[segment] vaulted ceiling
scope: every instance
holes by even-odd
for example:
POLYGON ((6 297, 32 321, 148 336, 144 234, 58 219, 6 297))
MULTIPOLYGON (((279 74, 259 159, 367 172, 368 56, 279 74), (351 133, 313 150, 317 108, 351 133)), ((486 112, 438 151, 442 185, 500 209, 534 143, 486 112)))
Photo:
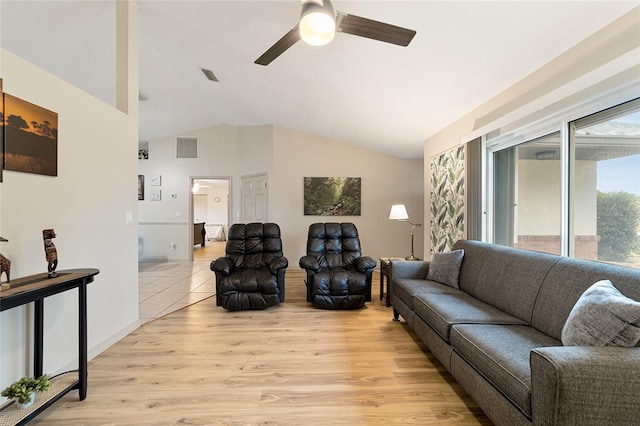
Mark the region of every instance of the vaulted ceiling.
MULTIPOLYGON (((301 1, 178 1, 138 0, 139 10, 140 89, 149 99, 140 104, 140 140, 151 140, 217 124, 245 126, 273 124, 369 148, 404 158, 422 158, 424 140, 638 5, 637 1, 332 1, 336 10, 416 30, 417 34, 407 48, 346 34, 338 34, 328 46, 312 47, 300 41, 266 67, 253 62, 297 23, 301 9, 301 1), (200 68, 211 69, 219 82, 207 81, 200 68)), ((115 104, 115 5, 113 1, 18 1, 0 1, 0 44, 5 48, 110 104, 115 104)))

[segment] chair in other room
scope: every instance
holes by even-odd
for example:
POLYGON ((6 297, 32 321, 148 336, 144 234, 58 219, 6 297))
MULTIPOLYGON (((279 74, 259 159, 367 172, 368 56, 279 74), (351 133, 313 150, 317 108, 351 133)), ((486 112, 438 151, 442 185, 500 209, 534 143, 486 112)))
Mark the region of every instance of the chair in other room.
POLYGON ((362 307, 371 300, 372 272, 376 265, 376 260, 368 256, 362 256, 360 242, 356 226, 352 223, 315 223, 310 225, 308 232, 307 249, 307 254, 300 259, 300 267, 306 270, 307 301, 312 303, 316 307, 326 309, 357 309, 362 307))
POLYGON ((230 310, 264 309, 285 301, 285 272, 289 262, 283 255, 282 245, 279 226, 274 223, 251 223, 249 224, 233 224, 229 229, 224 257, 220 257, 211 262, 210 269, 215 273, 216 281, 216 304, 230 310))

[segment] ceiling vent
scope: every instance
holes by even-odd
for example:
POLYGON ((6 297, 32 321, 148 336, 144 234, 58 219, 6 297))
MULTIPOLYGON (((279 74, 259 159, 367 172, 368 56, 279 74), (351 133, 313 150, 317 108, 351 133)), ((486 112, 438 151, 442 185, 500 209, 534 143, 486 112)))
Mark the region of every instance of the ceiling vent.
POLYGON ((138 98, 140 102, 146 101, 150 99, 144 92, 140 91, 139 90, 138 98))
POLYGON ((201 70, 204 74, 208 80, 212 81, 217 82, 219 81, 212 71, 208 69, 204 68, 201 68, 201 70))
POLYGON ((197 138, 183 137, 177 137, 177 158, 197 158, 197 138))

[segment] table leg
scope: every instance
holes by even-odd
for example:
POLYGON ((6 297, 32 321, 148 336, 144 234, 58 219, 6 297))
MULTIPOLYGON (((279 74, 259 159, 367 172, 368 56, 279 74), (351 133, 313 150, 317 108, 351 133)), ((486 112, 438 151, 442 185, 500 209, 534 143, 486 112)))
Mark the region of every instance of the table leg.
POLYGON ((34 377, 40 377, 43 373, 43 299, 34 301, 34 373, 34 377))
POLYGON ((380 300, 382 300, 384 296, 384 274, 382 264, 380 267, 380 300))
POLYGON ((387 274, 387 282, 386 301, 386 306, 389 307, 391 306, 391 301, 392 285, 390 277, 390 273, 388 276, 387 274))
POLYGON ((88 376, 87 367, 87 309, 86 286, 86 282, 83 281, 81 285, 78 287, 79 291, 79 362, 78 366, 79 386, 79 400, 81 401, 86 398, 87 388, 87 374, 88 376))

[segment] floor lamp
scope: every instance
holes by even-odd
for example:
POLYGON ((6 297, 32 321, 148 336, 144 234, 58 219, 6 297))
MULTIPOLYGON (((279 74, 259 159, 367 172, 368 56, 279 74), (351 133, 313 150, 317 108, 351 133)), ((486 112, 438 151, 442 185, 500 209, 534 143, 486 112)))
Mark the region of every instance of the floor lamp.
POLYGON ((405 258, 407 260, 418 260, 420 259, 414 256, 414 232, 415 228, 422 225, 418 223, 413 223, 409 221, 409 217, 405 205, 401 204, 392 205, 389 217, 390 220, 395 220, 408 223, 412 225, 411 234, 411 255, 405 258))

